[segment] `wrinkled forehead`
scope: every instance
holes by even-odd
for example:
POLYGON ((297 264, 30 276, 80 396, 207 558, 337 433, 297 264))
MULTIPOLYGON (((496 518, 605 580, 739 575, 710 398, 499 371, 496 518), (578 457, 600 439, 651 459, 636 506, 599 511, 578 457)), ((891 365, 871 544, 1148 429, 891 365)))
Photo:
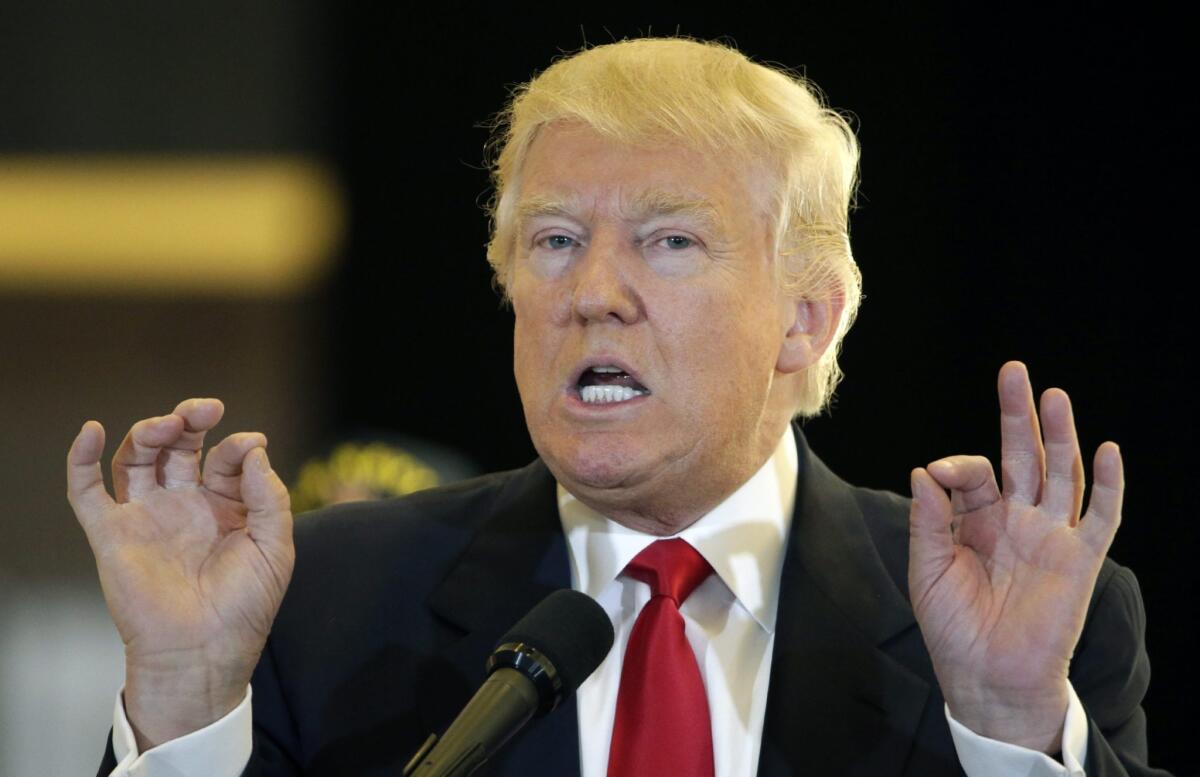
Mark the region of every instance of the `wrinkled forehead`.
MULTIPOLYGON (((620 218, 631 223, 642 223, 662 217, 680 216, 711 231, 720 231, 727 228, 726 219, 719 206, 703 194, 686 190, 674 190, 651 186, 647 188, 618 190, 613 199, 613 209, 620 218)), ((559 191, 530 191, 518 200, 515 215, 518 223, 523 224, 542 218, 558 217, 575 220, 596 210, 597 203, 576 191, 567 190, 559 191)))
POLYGON ((545 216, 577 217, 603 207, 625 220, 642 221, 665 215, 682 215, 713 229, 727 228, 740 214, 769 215, 776 211, 772 200, 778 183, 769 163, 746 151, 686 147, 677 138, 617 139, 580 124, 556 122, 539 129, 507 194, 513 198, 512 214, 518 223, 545 216))

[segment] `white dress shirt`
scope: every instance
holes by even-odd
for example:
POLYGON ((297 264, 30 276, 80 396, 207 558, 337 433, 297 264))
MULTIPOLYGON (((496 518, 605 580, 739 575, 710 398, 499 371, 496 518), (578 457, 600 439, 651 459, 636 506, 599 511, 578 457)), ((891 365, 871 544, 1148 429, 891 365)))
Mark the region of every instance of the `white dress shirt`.
MULTIPOLYGON (((687 637, 695 653, 708 696, 712 721, 715 777, 751 777, 757 770, 771 665, 781 569, 793 510, 798 464, 795 439, 790 425, 775 451, 759 471, 717 507, 678 535, 703 555, 715 571, 681 606, 687 637)), ((588 508, 559 486, 559 513, 568 543, 573 587, 594 597, 612 618, 616 635, 613 648, 597 670, 577 690, 581 777, 605 777, 623 657, 634 620, 650 596, 649 586, 620 574, 628 562, 657 537, 627 529, 588 508)), ((249 688, 241 705, 208 727, 139 754, 118 692, 114 714, 113 747, 118 764, 109 777, 239 777, 252 751, 251 694, 249 688)), ((1087 740, 1086 716, 1072 687, 1062 744, 1065 766, 1044 754, 977 735, 945 713, 961 765, 969 777, 1083 777, 1087 740)))
MULTIPOLYGON (((674 536, 684 539, 706 559, 714 571, 681 605, 687 639, 695 653, 708 697, 713 733, 714 777, 753 775, 757 767, 772 659, 779 586, 796 487, 797 453, 790 428, 774 454, 752 478, 705 516, 674 536)), ((611 652, 577 692, 581 777, 605 777, 624 654, 635 619, 652 595, 648 584, 620 574, 629 562, 658 537, 631 530, 591 510, 559 486, 558 507, 569 548, 573 587, 596 599, 614 621, 615 639, 611 652)))

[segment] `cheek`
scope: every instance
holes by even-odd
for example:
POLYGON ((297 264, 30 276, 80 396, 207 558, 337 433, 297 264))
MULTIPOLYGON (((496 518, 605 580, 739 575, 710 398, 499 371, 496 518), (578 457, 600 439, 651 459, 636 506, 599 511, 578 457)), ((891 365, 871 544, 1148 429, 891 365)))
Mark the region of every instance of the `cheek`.
POLYGON ((562 281, 540 279, 526 271, 518 273, 510 292, 510 297, 513 310, 519 324, 523 322, 527 327, 542 327, 561 326, 570 321, 571 299, 569 287, 562 281))
POLYGON ((728 298, 713 296, 689 300, 689 309, 697 314, 680 320, 663 339, 671 344, 673 370, 696 416, 713 415, 728 417, 759 413, 770 387, 777 360, 781 337, 773 336, 778 323, 762 305, 730 305, 728 298))
POLYGON ((512 299, 514 318, 514 372, 522 397, 530 397, 539 389, 554 382, 554 367, 563 328, 557 324, 555 299, 548 290, 532 289, 527 286, 519 294, 514 293, 512 299))
POLYGON ((545 372, 546 348, 536 327, 531 327, 527 320, 518 315, 514 328, 514 372, 522 395, 531 387, 530 383, 536 376, 545 372))

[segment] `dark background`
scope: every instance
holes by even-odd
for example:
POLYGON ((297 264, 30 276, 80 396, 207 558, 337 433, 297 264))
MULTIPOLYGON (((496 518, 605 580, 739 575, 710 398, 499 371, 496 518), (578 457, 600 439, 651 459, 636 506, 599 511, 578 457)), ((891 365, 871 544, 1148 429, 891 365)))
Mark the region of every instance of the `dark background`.
POLYGON ((1200 683, 1192 653, 1199 535, 1191 506, 1193 417, 1184 365, 1191 360, 1193 294, 1187 279, 1194 170, 1194 81, 1182 20, 1165 13, 972 12, 792 6, 784 17, 709 22, 681 16, 605 25, 547 22, 525 12, 493 17, 454 2, 416 11, 380 3, 227 3, 83 9, 57 2, 9 7, 0 16, 0 153, 293 153, 326 160, 342 179, 350 227, 329 281, 300 297, 278 300, 55 298, 4 290, 0 310, 8 366, 0 369, 11 438, 0 459, 10 471, 29 466, 29 435, 46 438, 48 518, 31 526, 24 513, 0 518, 10 544, 0 574, 32 590, 54 578, 96 588, 88 551, 60 497, 60 456, 81 419, 106 407, 112 429, 162 408, 129 408, 121 375, 158 380, 138 396, 168 405, 183 393, 234 396, 230 424, 265 428, 285 472, 331 439, 364 430, 391 430, 453 446, 485 470, 522 466, 532 455, 511 373, 511 317, 494 293, 484 255, 488 178, 481 165, 486 119, 503 105, 508 89, 568 50, 649 32, 726 39, 754 58, 804 69, 837 108, 852 112, 863 148, 860 204, 852 219, 852 245, 864 275, 866 300, 844 347, 845 379, 832 412, 804 427, 816 452, 854 483, 906 492, 909 469, 953 452, 999 453, 995 372, 1009 358, 1029 363, 1036 389, 1059 385, 1071 392, 1086 458, 1106 438, 1121 443, 1127 474, 1126 518, 1110 553, 1137 573, 1145 595, 1153 681, 1147 700, 1152 762, 1186 774, 1193 769, 1184 751, 1200 683), (193 343, 150 370, 122 342, 175 338, 193 343), (74 358, 49 360, 69 343, 74 358), (45 425, 28 422, 44 406, 45 425))
MULTIPOLYGON (((804 67, 837 107, 853 111, 863 148, 860 206, 852 221, 852 244, 864 275, 866 300, 844 347, 845 378, 832 413, 805 426, 814 449, 851 482, 906 492, 909 469, 951 452, 999 453, 995 376, 1003 361, 1019 357, 1029 365, 1036 389, 1063 386, 1073 397, 1086 463, 1099 442, 1113 438, 1122 446, 1129 484, 1126 517, 1111 554, 1137 571, 1146 598, 1154 679, 1148 701, 1152 751, 1159 762, 1184 771, 1185 701, 1200 692, 1188 634, 1195 625, 1197 527, 1190 507, 1193 419, 1183 364, 1192 361, 1191 287, 1182 277, 1192 174, 1183 166, 1193 147, 1192 95, 1170 20, 1084 15, 1053 19, 922 17, 910 7, 890 14, 844 13, 834 20, 800 7, 791 20, 681 24, 695 37, 725 36, 756 59, 804 67)), ((346 131, 346 169, 358 225, 333 299, 340 425, 391 425, 456 444, 489 470, 521 465, 532 456, 511 375, 510 316, 498 307, 482 259, 487 224, 471 203, 488 190, 478 163, 486 132, 472 127, 502 103, 505 88, 583 41, 579 28, 419 20, 378 10, 350 25, 362 32, 348 65, 354 87, 346 131)), ((582 29, 590 43, 676 28, 674 20, 582 29)))

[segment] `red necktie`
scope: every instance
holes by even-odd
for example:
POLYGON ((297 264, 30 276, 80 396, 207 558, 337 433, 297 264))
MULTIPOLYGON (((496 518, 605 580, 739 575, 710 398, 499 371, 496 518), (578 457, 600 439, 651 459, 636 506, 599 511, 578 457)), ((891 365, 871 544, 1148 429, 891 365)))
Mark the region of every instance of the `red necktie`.
POLYGON ((626 574, 649 585, 653 596, 636 618, 625 654, 617 700, 615 720, 609 758, 608 777, 660 777, 673 774, 682 777, 714 777, 711 725, 706 693, 696 659, 686 636, 679 606, 713 570, 701 555, 682 539, 657 540, 635 557, 624 570, 626 574))

